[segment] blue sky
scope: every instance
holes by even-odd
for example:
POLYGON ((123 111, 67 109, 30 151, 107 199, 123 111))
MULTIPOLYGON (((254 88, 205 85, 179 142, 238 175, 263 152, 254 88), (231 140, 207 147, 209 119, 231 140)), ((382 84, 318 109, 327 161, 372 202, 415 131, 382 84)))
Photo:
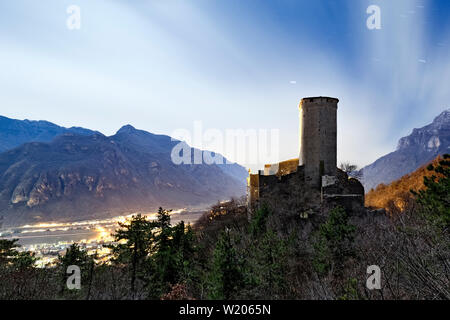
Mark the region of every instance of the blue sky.
MULTIPOLYGON (((125 123, 151 132, 171 135, 178 128, 192 129, 195 121, 202 121, 204 129, 280 129, 280 160, 296 157, 298 152, 298 103, 302 97, 320 95, 338 97, 340 101, 338 113, 338 161, 350 161, 362 166, 393 150, 399 138, 428 123, 439 113, 450 106, 450 1, 444 0, 317 0, 313 1, 289 0, 179 0, 134 1, 64 0, 44 1, 6 0, 0 3, 0 115, 19 119, 44 119, 65 126, 81 126, 98 130, 107 135, 113 134, 125 123), (370 30, 366 28, 367 8, 371 3, 381 7, 381 30, 370 30), (69 30, 66 25, 67 9, 72 4, 81 8, 81 30, 69 30)), ((215 151, 234 157, 218 147, 215 151)))

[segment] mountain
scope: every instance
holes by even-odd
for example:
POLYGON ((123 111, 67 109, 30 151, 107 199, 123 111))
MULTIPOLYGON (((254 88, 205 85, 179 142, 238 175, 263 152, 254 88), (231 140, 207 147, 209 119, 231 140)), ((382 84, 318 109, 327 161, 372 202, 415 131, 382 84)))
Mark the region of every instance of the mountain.
POLYGON ((362 169, 363 177, 363 184, 367 192, 381 183, 387 184, 401 177, 406 174, 410 173, 434 159, 439 155, 450 152, 450 109, 447 109, 437 116, 431 124, 418 129, 414 129, 410 135, 400 139, 396 150, 380 158, 373 163, 367 166, 362 169))
POLYGON ((0 216, 4 215, 5 225, 15 225, 26 222, 74 220, 108 217, 127 212, 152 211, 161 206, 168 208, 179 208, 206 205, 231 197, 245 195, 245 179, 247 171, 240 165, 174 164, 171 159, 171 152, 174 146, 181 142, 172 140, 169 136, 151 134, 128 125, 121 128, 115 135, 108 137, 98 133, 89 135, 65 133, 48 142, 32 142, 0 154, 0 216))
POLYGON ((42 121, 18 120, 0 116, 0 152, 12 149, 28 142, 48 142, 57 136, 66 133, 74 133, 84 135, 89 135, 96 132, 87 129, 76 127, 64 128, 50 122, 42 121))
POLYGON ((370 207, 383 208, 391 211, 394 205, 397 209, 401 210, 405 207, 407 202, 412 196, 410 190, 418 191, 419 190, 424 189, 424 177, 429 177, 437 174, 433 171, 430 171, 426 168, 431 164, 436 167, 443 158, 439 155, 436 159, 420 167, 412 173, 409 173, 394 181, 388 184, 379 184, 376 188, 369 191, 365 197, 365 205, 370 207))

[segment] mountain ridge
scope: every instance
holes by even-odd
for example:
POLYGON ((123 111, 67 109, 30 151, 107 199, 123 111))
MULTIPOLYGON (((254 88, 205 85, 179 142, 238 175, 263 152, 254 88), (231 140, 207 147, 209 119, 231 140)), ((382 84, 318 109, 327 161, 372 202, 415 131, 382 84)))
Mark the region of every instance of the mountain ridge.
POLYGON ((372 189, 377 187, 380 183, 387 184, 405 175, 414 171, 423 165, 435 159, 439 155, 450 152, 450 109, 446 109, 433 119, 431 123, 420 128, 414 128, 409 135, 399 139, 396 150, 381 157, 372 163, 361 169, 363 177, 362 181, 367 193, 372 189))
POLYGON ((113 135, 109 137, 95 131, 89 135, 66 132, 55 137, 49 142, 28 142, 0 154, 0 216, 4 216, 4 225, 11 225, 47 221, 75 220, 108 217, 126 212, 151 211, 161 206, 168 208, 192 207, 211 204, 218 201, 240 196, 245 193, 245 179, 248 171, 237 164, 213 165, 174 164, 171 159, 171 150, 179 141, 164 135, 157 135, 143 130, 139 130, 130 125, 125 125, 113 135), (237 175, 227 172, 237 170, 237 175))
POLYGON ((0 116, 0 153, 19 146, 28 142, 48 142, 57 136, 66 133, 73 133, 85 135, 95 134, 99 132, 79 127, 74 127, 66 128, 44 120, 27 120, 29 119, 22 120, 12 119, 4 116, 0 116))

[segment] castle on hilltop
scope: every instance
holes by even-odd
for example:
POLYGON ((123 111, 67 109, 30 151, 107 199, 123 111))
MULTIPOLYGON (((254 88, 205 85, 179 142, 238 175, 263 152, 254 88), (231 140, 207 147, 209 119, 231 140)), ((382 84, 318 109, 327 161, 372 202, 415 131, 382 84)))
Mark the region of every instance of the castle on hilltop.
POLYGON ((340 205, 353 212, 361 210, 364 206, 364 187, 357 179, 349 177, 347 173, 337 168, 337 107, 339 100, 335 98, 325 97, 310 97, 302 99, 299 106, 300 116, 300 153, 299 158, 289 160, 274 164, 266 164, 264 170, 260 170, 255 174, 250 173, 248 179, 247 198, 249 209, 252 210, 266 204, 280 212, 298 214, 305 218, 313 212, 326 212, 336 206, 340 205))

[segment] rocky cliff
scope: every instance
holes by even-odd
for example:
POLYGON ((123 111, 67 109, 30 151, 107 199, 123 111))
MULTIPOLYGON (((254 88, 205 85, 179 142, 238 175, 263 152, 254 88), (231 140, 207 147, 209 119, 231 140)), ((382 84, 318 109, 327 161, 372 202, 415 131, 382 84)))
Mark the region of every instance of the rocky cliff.
POLYGON ((405 175, 414 171, 420 167, 434 159, 439 155, 450 152, 450 109, 444 111, 434 119, 433 123, 418 129, 413 129, 411 134, 400 139, 396 150, 380 158, 373 163, 363 168, 363 182, 366 192, 375 187, 381 183, 387 184, 405 175))
POLYGON ((179 141, 174 141, 168 136, 151 134, 126 125, 110 138, 98 133, 89 135, 66 133, 47 143, 39 142, 32 142, 0 154, 0 216, 4 216, 6 225, 27 222, 58 220, 72 220, 105 217, 126 212, 154 210, 158 207, 175 208, 204 205, 245 194, 245 179, 247 172, 244 168, 236 164, 225 165, 187 164, 176 165, 171 160, 170 154, 173 147, 179 141))

